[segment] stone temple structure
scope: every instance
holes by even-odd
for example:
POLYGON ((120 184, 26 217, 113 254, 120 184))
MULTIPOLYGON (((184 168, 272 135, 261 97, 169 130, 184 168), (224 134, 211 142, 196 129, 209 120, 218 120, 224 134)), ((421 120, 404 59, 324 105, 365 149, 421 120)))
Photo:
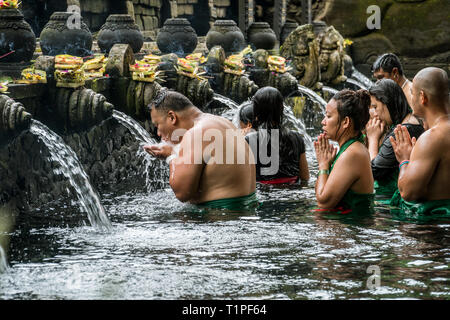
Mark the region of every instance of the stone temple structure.
POLYGON ((162 27, 165 20, 173 17, 187 18, 199 36, 205 36, 216 19, 234 19, 244 32, 252 21, 267 21, 278 35, 284 22, 296 22, 300 25, 316 20, 324 21, 329 26, 334 26, 344 38, 352 40, 353 44, 348 50, 357 68, 368 76, 371 65, 379 54, 390 51, 399 55, 405 67, 406 73, 409 78, 426 65, 431 63, 436 66, 449 70, 450 42, 450 20, 447 15, 450 10, 450 2, 437 0, 385 0, 376 2, 380 9, 381 29, 367 29, 367 20, 371 14, 366 10, 374 1, 332 0, 311 0, 311 9, 307 9, 308 0, 126 0, 22 0, 21 10, 37 37, 53 12, 66 10, 68 5, 79 5, 84 20, 93 34, 97 33, 110 14, 130 14, 134 19, 148 41, 155 41, 158 29, 162 27))

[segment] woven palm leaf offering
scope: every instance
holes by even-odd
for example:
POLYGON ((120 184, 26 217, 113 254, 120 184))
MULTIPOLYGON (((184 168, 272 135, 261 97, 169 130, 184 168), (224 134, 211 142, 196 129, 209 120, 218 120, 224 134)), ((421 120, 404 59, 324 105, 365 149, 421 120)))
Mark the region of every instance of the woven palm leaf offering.
POLYGON ((207 73, 206 72, 200 65, 201 60, 202 61, 206 61, 206 59, 200 55, 200 56, 196 54, 195 55, 191 55, 185 58, 180 58, 179 57, 176 69, 177 67, 177 73, 181 75, 200 80, 206 80, 203 76, 207 73))
POLYGON ((8 88, 7 84, 8 84, 7 82, 4 82, 0 83, 0 93, 7 93, 8 88))
POLYGON ((20 84, 26 84, 47 83, 47 81, 46 72, 41 70, 37 70, 33 67, 29 68, 27 68, 23 70, 21 74, 22 78, 23 79, 16 80, 15 83, 20 84))
POLYGON ((158 77, 161 73, 161 71, 157 71, 158 64, 156 62, 149 63, 144 59, 145 60, 137 61, 134 65, 130 65, 130 70, 132 73, 132 79, 136 81, 147 82, 153 82, 160 78, 158 77))
POLYGON ((0 9, 17 9, 21 3, 17 1, 19 0, 0 0, 0 9))
POLYGON ((280 56, 269 56, 267 61, 268 63, 269 70, 273 72, 280 73, 285 73, 292 69, 291 67, 287 67, 286 64, 286 59, 280 56))
POLYGON ((83 65, 84 75, 86 79, 91 79, 100 77, 104 77, 105 67, 107 60, 104 55, 99 55, 97 56, 96 56, 92 59, 86 61, 83 65))
POLYGON ((149 55, 145 55, 143 61, 144 61, 148 64, 153 65, 158 65, 161 61, 161 57, 156 55, 150 54, 149 55))
POLYGON ((71 88, 75 88, 85 85, 85 80, 84 71, 82 67, 84 63, 83 58, 69 55, 57 55, 55 58, 55 66, 56 70, 55 72, 56 86, 59 87, 71 88))
POLYGON ((244 75, 246 70, 245 69, 245 58, 248 54, 252 53, 252 49, 249 46, 236 55, 231 55, 226 59, 224 64, 225 64, 224 72, 236 75, 244 75))

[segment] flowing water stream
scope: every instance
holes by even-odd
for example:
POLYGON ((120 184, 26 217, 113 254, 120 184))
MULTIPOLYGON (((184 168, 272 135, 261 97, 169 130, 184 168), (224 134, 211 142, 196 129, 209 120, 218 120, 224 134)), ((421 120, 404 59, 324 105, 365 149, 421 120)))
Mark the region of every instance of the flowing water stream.
POLYGON ((50 157, 49 161, 57 163, 57 165, 54 169, 54 174, 61 174, 65 176, 75 191, 76 195, 81 211, 86 212, 91 225, 101 230, 108 230, 111 226, 110 222, 102 205, 99 196, 92 186, 87 175, 78 159, 76 154, 69 146, 65 144, 64 140, 39 121, 33 120, 30 128, 30 132, 40 139, 47 147, 50 153, 50 157))

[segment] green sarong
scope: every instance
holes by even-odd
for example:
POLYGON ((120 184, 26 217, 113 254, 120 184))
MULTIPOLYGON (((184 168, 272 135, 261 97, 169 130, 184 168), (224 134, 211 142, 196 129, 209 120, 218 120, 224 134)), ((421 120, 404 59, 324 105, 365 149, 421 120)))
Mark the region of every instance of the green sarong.
POLYGON ((398 208, 404 213, 418 215, 430 215, 444 217, 450 217, 450 199, 437 200, 420 202, 412 201, 405 201, 401 196, 399 191, 397 190, 391 200, 390 205, 398 208))
POLYGON ((386 181, 374 181, 375 197, 376 202, 382 204, 389 205, 393 196, 398 189, 397 180, 398 182, 398 174, 395 174, 397 175, 390 177, 392 178, 386 181))
POLYGON ((220 199, 206 202, 196 205, 202 208, 224 209, 233 210, 245 210, 257 208, 260 205, 256 196, 256 191, 251 194, 246 196, 232 198, 220 199))
POLYGON ((344 208, 348 208, 357 213, 374 213, 374 202, 375 194, 365 194, 357 193, 349 189, 344 196, 340 203, 344 208))
MULTIPOLYGON (((357 193, 349 189, 346 193, 343 198, 338 205, 356 212, 373 212, 374 206, 374 200, 375 194, 373 193, 369 194, 365 194, 357 193)), ((340 148, 339 152, 336 157, 332 164, 330 170, 330 174, 333 169, 336 162, 342 153, 346 151, 349 146, 356 142, 361 140, 359 139, 353 139, 355 138, 349 140, 340 148)))

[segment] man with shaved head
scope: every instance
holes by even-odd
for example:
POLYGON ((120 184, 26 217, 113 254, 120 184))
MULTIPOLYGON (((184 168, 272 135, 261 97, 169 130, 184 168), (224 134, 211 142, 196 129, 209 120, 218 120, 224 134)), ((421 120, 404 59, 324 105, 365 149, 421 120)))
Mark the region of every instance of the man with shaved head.
POLYGON ((448 76, 444 70, 437 68, 432 67, 421 70, 414 79, 411 90, 411 97, 414 116, 424 119, 426 125, 429 129, 417 139, 411 139, 407 129, 400 125, 395 129, 395 139, 391 137, 391 142, 400 165, 400 171, 398 183, 399 191, 391 203, 407 211, 419 214, 428 213, 450 215, 450 102, 448 76))

